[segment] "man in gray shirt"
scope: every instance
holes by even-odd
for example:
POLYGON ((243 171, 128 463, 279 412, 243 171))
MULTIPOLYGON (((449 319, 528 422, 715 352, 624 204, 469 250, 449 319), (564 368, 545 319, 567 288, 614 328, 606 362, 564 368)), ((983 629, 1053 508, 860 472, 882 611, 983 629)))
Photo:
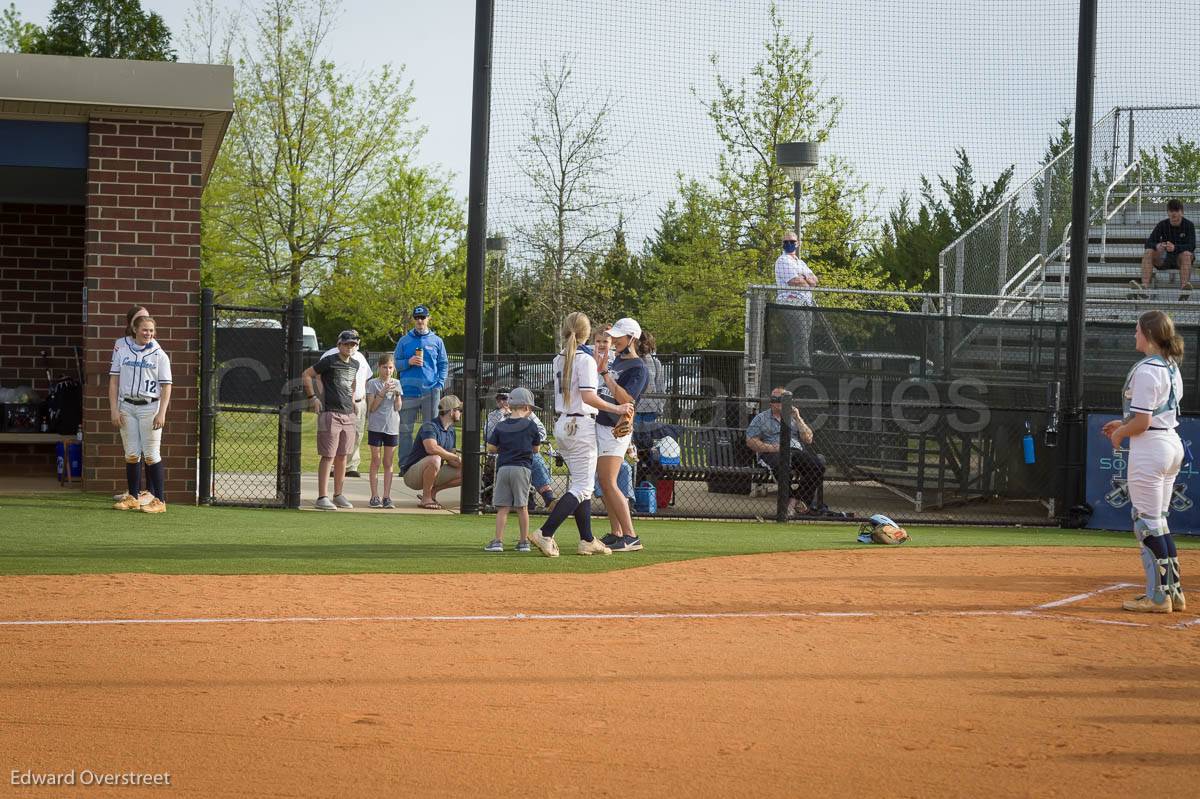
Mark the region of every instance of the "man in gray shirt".
POLYGON ((318 473, 318 498, 314 506, 324 510, 353 507, 343 492, 347 456, 356 439, 356 417, 354 401, 355 382, 358 366, 352 357, 359 343, 358 333, 353 330, 345 330, 338 337, 338 353, 323 358, 303 373, 302 381, 311 409, 318 414, 317 445, 320 458, 318 473), (332 469, 334 480, 334 494, 332 502, 327 494, 328 480, 332 469))
POLYGON ((777 483, 782 484, 783 480, 790 479, 795 488, 788 506, 788 518, 798 515, 821 516, 829 513, 828 507, 816 505, 817 491, 823 480, 825 466, 812 446, 814 437, 812 429, 804 422, 796 408, 792 408, 790 465, 780 463, 780 441, 783 425, 781 420, 782 388, 774 388, 771 393, 769 410, 760 413, 754 417, 746 431, 747 446, 755 452, 760 463, 774 472, 777 483), (806 508, 798 513, 797 502, 803 502, 806 508))

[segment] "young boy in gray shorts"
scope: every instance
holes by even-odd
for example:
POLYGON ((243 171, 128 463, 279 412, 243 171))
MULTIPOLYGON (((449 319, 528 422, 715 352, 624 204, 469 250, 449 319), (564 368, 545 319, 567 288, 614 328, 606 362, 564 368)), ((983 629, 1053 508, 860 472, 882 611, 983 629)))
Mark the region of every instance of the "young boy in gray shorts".
POLYGON ((541 440, 537 425, 529 416, 536 407, 532 393, 527 388, 516 388, 510 393, 509 402, 512 415, 495 425, 487 438, 487 451, 497 454, 496 473, 493 491, 493 504, 496 508, 496 536, 484 549, 489 552, 503 552, 503 537, 509 509, 516 510, 519 522, 520 538, 516 548, 519 553, 531 551, 528 538, 529 524, 528 501, 531 483, 532 457, 540 448, 541 440))

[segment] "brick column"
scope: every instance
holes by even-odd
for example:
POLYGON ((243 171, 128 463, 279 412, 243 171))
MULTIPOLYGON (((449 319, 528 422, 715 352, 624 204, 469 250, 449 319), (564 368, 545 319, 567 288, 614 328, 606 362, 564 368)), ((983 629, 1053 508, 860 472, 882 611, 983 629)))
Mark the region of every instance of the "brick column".
POLYGON ((145 305, 156 320, 158 340, 171 358, 174 383, 163 439, 167 502, 194 502, 198 443, 198 391, 200 258, 201 124, 95 119, 89 125, 88 187, 84 276, 88 293, 84 345, 85 375, 84 418, 84 485, 87 490, 113 494, 125 489, 124 463, 119 434, 110 424, 107 394, 108 373, 114 341, 123 334, 126 310, 135 305, 145 305))

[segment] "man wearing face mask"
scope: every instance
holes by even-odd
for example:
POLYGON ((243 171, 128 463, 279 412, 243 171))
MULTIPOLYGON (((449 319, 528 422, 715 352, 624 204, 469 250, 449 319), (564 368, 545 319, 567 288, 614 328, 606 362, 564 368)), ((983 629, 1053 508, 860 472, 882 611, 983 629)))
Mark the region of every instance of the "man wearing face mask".
MULTIPOLYGON (((784 232, 782 239, 783 252, 775 262, 775 274, 776 284, 781 290, 777 291, 777 303, 781 305, 804 306, 815 306, 815 301, 811 289, 818 284, 817 277, 799 256, 797 235, 789 230, 784 232)), ((782 315, 793 352, 793 364, 800 369, 811 368, 810 341, 813 316, 811 311, 793 311, 784 311, 782 315)))

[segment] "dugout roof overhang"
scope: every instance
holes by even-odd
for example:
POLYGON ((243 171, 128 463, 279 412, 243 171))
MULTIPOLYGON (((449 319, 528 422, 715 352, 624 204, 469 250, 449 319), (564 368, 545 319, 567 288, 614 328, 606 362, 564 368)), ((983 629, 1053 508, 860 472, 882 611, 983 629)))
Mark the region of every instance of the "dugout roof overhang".
POLYGON ((202 124, 202 180, 207 180, 233 113, 234 75, 232 66, 0 53, 0 199, 42 202, 74 201, 83 184, 78 169, 86 169, 86 123, 94 119, 127 119, 149 122, 186 122, 202 124), (76 163, 80 135, 84 151, 82 164, 76 163), (19 125, 13 121, 43 123, 38 127, 19 125))

